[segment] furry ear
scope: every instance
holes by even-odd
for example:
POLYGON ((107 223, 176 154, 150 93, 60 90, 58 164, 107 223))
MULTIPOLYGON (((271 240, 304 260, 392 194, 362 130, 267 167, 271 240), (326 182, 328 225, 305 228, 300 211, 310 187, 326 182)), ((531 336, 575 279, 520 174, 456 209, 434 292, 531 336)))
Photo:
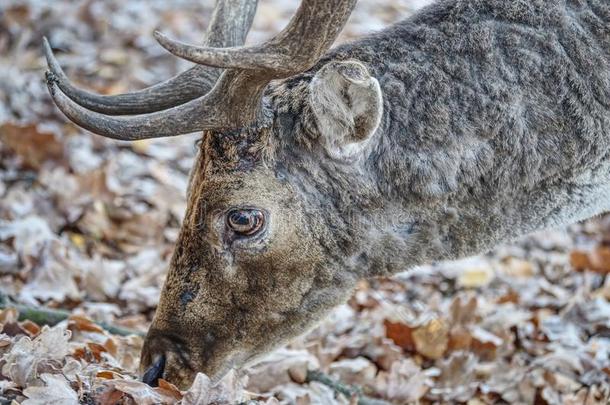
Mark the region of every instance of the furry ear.
POLYGON ((329 62, 318 71, 310 84, 310 96, 309 103, 314 114, 321 141, 323 146, 330 157, 341 160, 350 160, 357 159, 376 131, 380 123, 383 108, 382 103, 382 94, 378 81, 370 75, 366 67, 360 62, 354 60, 329 62))

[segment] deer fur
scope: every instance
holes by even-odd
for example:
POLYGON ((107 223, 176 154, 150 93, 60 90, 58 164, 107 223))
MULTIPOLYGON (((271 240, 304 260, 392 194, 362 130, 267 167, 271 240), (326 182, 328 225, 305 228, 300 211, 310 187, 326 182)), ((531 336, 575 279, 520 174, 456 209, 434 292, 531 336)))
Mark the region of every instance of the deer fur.
POLYGON ((610 210, 610 3, 606 0, 441 0, 383 31, 330 50, 311 70, 267 86, 262 115, 266 118, 249 127, 228 131, 206 131, 192 174, 186 216, 154 320, 142 354, 143 371, 164 355, 163 377, 186 388, 199 370, 218 380, 229 368, 242 366, 309 329, 338 304, 344 302, 360 279, 396 274, 425 263, 482 253, 496 245, 539 229, 564 225, 610 210), (229 239, 226 233, 226 211, 234 207, 257 207, 268 215, 265 231, 249 239, 229 239))
POLYGON ((571 223, 610 210, 610 3, 602 1, 500 0, 444 0, 381 32, 334 49, 310 71, 273 86, 268 91, 269 110, 275 112, 269 128, 255 133, 243 144, 227 138, 206 136, 194 172, 187 216, 148 342, 158 342, 162 349, 181 341, 186 359, 168 362, 165 372, 174 381, 188 385, 194 372, 183 364, 218 377, 230 367, 240 366, 308 329, 336 305, 346 300, 358 279, 392 275, 421 264, 482 253, 501 241, 509 241, 535 230, 571 223), (235 246, 224 246, 219 242, 222 225, 213 212, 244 204, 262 207, 270 213, 271 223, 263 238, 235 246), (254 162, 241 170, 239 161, 254 162), (251 148, 259 152, 253 160, 251 148))

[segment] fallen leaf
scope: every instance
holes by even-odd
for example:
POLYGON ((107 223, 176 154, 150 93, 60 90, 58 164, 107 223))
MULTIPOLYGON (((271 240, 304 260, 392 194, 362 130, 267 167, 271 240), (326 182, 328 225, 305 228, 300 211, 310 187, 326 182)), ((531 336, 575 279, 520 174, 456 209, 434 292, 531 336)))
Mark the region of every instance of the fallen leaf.
POLYGON ((165 395, 165 392, 161 392, 140 381, 130 380, 124 380, 114 379, 112 380, 106 380, 108 385, 112 387, 116 390, 120 391, 128 395, 139 405, 150 405, 171 404, 175 404, 175 399, 171 396, 165 395))
POLYGON ((0 126, 0 140, 22 158, 25 165, 30 168, 35 169, 39 169, 45 161, 52 160, 61 161, 63 156, 63 144, 56 139, 55 134, 48 132, 49 133, 41 132, 36 125, 19 126, 10 123, 6 123, 0 126))
POLYGON ((512 277, 525 279, 533 277, 535 273, 534 267, 530 261, 519 259, 514 257, 510 257, 503 262, 501 268, 504 273, 512 277))
POLYGON ((471 346, 473 338, 469 330, 465 327, 461 325, 452 328, 449 335, 448 350, 453 351, 468 350, 471 346))
POLYGON ((105 330, 98 325, 94 323, 89 319, 81 315, 71 315, 68 319, 68 328, 71 330, 102 333, 105 330))
POLYGON ((494 270, 488 267, 483 266, 481 267, 469 267, 464 270, 458 278, 459 285, 465 288, 477 288, 485 286, 490 283, 494 276, 494 270))
POLYGON ((164 396, 172 397, 176 400, 181 400, 183 396, 180 390, 174 385, 170 383, 163 379, 158 379, 158 387, 155 389, 164 396))
POLYGON ((600 245, 595 248, 591 253, 590 258, 591 265, 591 269, 597 272, 602 274, 606 274, 610 273, 610 246, 600 245))
POLYGON ((386 331, 386 336, 390 339, 397 345, 402 348, 408 351, 415 351, 415 343, 413 337, 413 329, 407 325, 403 323, 399 322, 393 322, 388 319, 384 320, 384 324, 386 331))
POLYGON ((441 372, 436 385, 431 389, 431 393, 445 401, 452 402, 456 401, 463 402, 472 398, 477 389, 475 370, 477 359, 472 353, 462 351, 452 353, 449 358, 440 362, 439 367, 441 372))
POLYGON ((292 382, 292 376, 301 377, 306 374, 308 369, 315 369, 319 368, 319 363, 317 359, 307 351, 303 350, 294 350, 283 348, 276 351, 266 356, 257 364, 248 371, 248 389, 260 392, 268 392, 275 386, 280 384, 292 382))
POLYGON ((417 352, 431 359, 438 359, 442 357, 448 347, 449 339, 449 329, 446 323, 441 319, 435 318, 417 329, 412 333, 415 346, 417 352))
POLYGON ((62 303, 67 297, 73 300, 79 300, 82 295, 82 293, 77 284, 74 276, 78 272, 78 268, 71 261, 70 253, 62 242, 55 239, 46 244, 44 248, 44 252, 41 256, 41 264, 35 268, 33 276, 20 292, 20 298, 25 301, 33 301, 34 299, 47 300, 54 300, 62 303))
POLYGON ((182 400, 182 405, 216 404, 219 405, 231 405, 242 400, 244 395, 243 386, 243 381, 238 377, 234 371, 230 371, 223 379, 216 384, 212 384, 209 378, 204 374, 198 373, 192 386, 185 394, 182 400))
POLYGON ((96 375, 96 377, 104 379, 113 379, 116 377, 114 372, 107 370, 101 370, 103 371, 99 371, 96 375))
POLYGON ((0 310, 0 325, 10 323, 15 323, 18 321, 19 313, 17 309, 13 307, 9 307, 4 309, 0 310))
POLYGON ((22 322, 21 321, 20 326, 27 331, 30 337, 33 337, 39 334, 41 330, 41 327, 37 324, 29 320, 26 320, 22 322))
POLYGON ((4 364, 2 368, 2 374, 10 378, 15 382, 22 387, 26 386, 36 378, 38 372, 47 368, 54 362, 60 362, 70 352, 68 343, 71 333, 60 326, 56 326, 52 328, 45 326, 37 337, 32 340, 27 336, 20 338, 2 358, 4 364))
POLYGON ((352 385, 356 385, 362 387, 369 385, 374 379, 377 373, 377 367, 369 360, 362 357, 358 357, 353 359, 343 359, 330 364, 329 373, 338 378, 341 382, 352 385))
POLYGON ((0 334, 0 348, 3 348, 11 345, 12 344, 12 340, 11 337, 5 334, 0 334))
POLYGON ((592 267, 591 262, 589 258, 589 254, 587 252, 579 250, 574 250, 570 252, 570 262, 571 266, 577 270, 581 270, 588 269, 592 267))
POLYGON ((394 363, 390 371, 386 376, 380 374, 380 378, 385 378, 387 382, 376 380, 379 384, 378 389, 381 388, 383 396, 394 402, 405 403, 411 403, 419 401, 429 390, 432 383, 428 376, 411 359, 405 359, 394 363))
POLYGON ((28 399, 22 402, 22 405, 78 405, 80 402, 77 394, 69 385, 67 381, 62 375, 52 374, 41 374, 41 378, 46 385, 43 387, 36 387, 34 386, 26 388, 23 393, 28 399))

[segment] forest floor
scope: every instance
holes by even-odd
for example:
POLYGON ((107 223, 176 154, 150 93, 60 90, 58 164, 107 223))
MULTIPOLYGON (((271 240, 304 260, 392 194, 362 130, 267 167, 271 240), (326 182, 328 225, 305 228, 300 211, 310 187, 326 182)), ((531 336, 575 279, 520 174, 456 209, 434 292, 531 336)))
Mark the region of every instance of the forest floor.
MULTIPOLYGON (((214 388, 202 374, 188 392, 181 392, 168 383, 153 389, 136 380, 142 337, 152 317, 185 208, 185 189, 198 135, 125 144, 97 137, 68 123, 51 103, 43 78, 45 64, 40 49, 42 35, 48 36, 68 74, 81 86, 106 94, 123 92, 153 84, 189 66, 168 55, 151 37, 156 26, 177 38, 198 42, 210 15, 212 1, 110 0, 3 0, 0 6, 0 297, 0 372, 0 404, 21 404, 136 403, 231 404, 251 400, 263 403, 315 404, 392 403, 543 404, 590 405, 610 402, 610 216, 534 235, 475 258, 419 268, 395 278, 362 282, 348 303, 338 308, 311 333, 272 353, 261 363, 238 374, 232 373, 214 388), (41 315, 26 312, 23 307, 42 307, 67 311, 68 318, 51 327, 40 325, 41 315), (110 333, 92 320, 139 332, 125 337, 116 328, 110 333)), ((341 40, 379 29, 407 14, 428 1, 361 0, 341 40)), ((296 0, 262 0, 249 42, 258 42, 281 29, 297 5, 296 0)))

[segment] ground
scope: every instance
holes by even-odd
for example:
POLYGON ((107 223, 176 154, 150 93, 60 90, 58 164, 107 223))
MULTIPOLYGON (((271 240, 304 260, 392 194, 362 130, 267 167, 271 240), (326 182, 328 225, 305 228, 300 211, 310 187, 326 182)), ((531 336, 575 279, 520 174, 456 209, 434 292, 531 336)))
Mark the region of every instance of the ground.
MULTIPOLYGON (((40 49, 42 35, 48 36, 69 76, 82 86, 103 93, 117 93, 146 86, 166 78, 189 65, 170 56, 155 43, 150 32, 157 27, 178 38, 193 42, 199 40, 210 16, 212 1, 110 0, 2 0, 0 10, 0 297, 0 404, 140 403, 231 404, 252 400, 268 404, 422 403, 515 404, 609 404, 610 392, 610 217, 598 218, 566 229, 550 230, 498 248, 484 256, 458 262, 433 264, 392 279, 362 282, 348 304, 342 306, 312 332, 270 355, 264 362, 240 374, 232 373, 215 388, 200 374, 189 392, 181 392, 167 382, 154 389, 137 382, 137 366, 142 339, 155 307, 185 207, 185 189, 198 135, 126 144, 99 138, 68 123, 51 103, 42 78, 45 66, 40 49), (63 313, 31 311, 31 307, 67 311, 63 313)), ((341 40, 376 30, 408 14, 428 1, 361 0, 341 40)), ((262 0, 249 42, 259 42, 282 28, 296 6, 297 0, 262 0)))

